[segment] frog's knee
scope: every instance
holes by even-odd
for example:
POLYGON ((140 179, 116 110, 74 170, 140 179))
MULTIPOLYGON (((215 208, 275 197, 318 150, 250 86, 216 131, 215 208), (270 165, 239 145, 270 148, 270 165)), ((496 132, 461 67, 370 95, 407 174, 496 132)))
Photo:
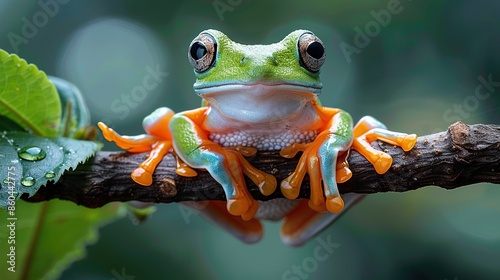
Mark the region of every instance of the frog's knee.
POLYGON ((151 114, 144 118, 143 123, 143 127, 146 132, 151 135, 156 136, 163 139, 171 139, 171 134, 169 130, 169 125, 170 121, 174 115, 174 112, 170 109, 166 107, 161 107, 152 112, 151 114))
POLYGON ((387 128, 386 125, 381 122, 375 118, 371 116, 368 115, 363 117, 359 120, 360 125, 361 124, 367 125, 370 128, 381 128, 385 129, 387 128))

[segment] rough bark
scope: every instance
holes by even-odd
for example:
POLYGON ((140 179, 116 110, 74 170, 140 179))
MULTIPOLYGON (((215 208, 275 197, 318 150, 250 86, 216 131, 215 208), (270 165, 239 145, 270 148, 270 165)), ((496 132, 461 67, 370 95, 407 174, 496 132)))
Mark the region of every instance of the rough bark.
MULTIPOLYGON (((500 183, 500 125, 469 125, 459 122, 449 127, 448 131, 419 137, 417 144, 411 151, 405 152, 398 148, 375 140, 373 146, 390 154, 393 158, 393 165, 387 173, 378 176, 369 162, 356 152, 352 152, 349 158, 350 168, 354 175, 347 183, 339 184, 340 193, 358 193, 403 192, 429 186, 437 186, 450 189, 481 182, 500 183)), ((198 200, 224 200, 225 196, 219 184, 205 171, 199 171, 197 177, 188 178, 175 175, 176 161, 171 154, 167 155, 159 165, 154 175, 154 184, 149 187, 140 186, 131 180, 130 173, 146 158, 147 153, 138 154, 109 152, 103 151, 75 170, 64 174, 59 182, 42 187, 34 197, 24 199, 35 202, 58 198, 72 201, 80 205, 93 208, 102 206, 112 201, 137 201, 163 203, 198 200)), ((248 160, 256 167, 275 176, 279 182, 290 174, 294 170, 300 155, 293 159, 281 158, 277 152, 260 152, 248 160)), ((247 180, 248 189, 255 199, 266 200, 283 197, 279 188, 270 196, 263 196, 252 182, 247 180)), ((309 194, 309 184, 306 176, 299 196, 306 199, 309 194)))

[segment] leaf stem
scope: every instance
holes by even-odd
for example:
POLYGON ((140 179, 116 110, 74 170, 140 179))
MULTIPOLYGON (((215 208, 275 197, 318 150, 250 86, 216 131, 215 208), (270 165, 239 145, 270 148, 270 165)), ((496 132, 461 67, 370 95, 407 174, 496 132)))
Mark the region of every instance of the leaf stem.
POLYGON ((47 214, 48 202, 47 202, 42 203, 42 204, 39 216, 37 219, 37 223, 34 229, 34 232, 32 233, 33 237, 28 248, 28 250, 24 264, 24 268, 22 269, 21 280, 28 279, 28 278, 31 267, 35 252, 35 248, 36 248, 39 240, 41 231, 45 217, 47 214))

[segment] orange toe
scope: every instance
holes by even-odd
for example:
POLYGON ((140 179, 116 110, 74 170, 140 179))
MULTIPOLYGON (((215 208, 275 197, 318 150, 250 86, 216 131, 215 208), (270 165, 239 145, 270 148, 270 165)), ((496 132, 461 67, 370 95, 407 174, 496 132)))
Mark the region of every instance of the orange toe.
POLYGON ((249 209, 251 205, 246 199, 242 198, 240 199, 229 199, 227 202, 227 209, 229 213, 236 216, 240 216, 246 213, 249 209))
POLYGON ((412 149, 416 143, 417 141, 417 135, 415 134, 409 134, 411 135, 407 135, 402 142, 401 147, 404 151, 408 151, 412 149))
POLYGON ((152 177, 152 173, 149 172, 141 167, 137 167, 131 174, 131 178, 137 183, 144 186, 149 186, 151 185, 153 180, 152 177))
POLYGON ((263 182, 261 182, 258 186, 260 190, 261 193, 266 196, 270 195, 276 190, 277 182, 276 178, 273 176, 268 174, 264 174, 265 178, 263 182))
POLYGON ((384 153, 380 153, 380 155, 378 159, 373 163, 373 165, 375 169, 378 174, 383 174, 388 171, 392 164, 392 157, 388 154, 384 153))
POLYGON ((348 167, 344 167, 340 169, 337 169, 336 172, 336 182, 339 183, 343 183, 347 181, 352 177, 352 173, 350 169, 348 167))
POLYGON ((291 185, 290 184, 289 180, 290 176, 282 181, 280 185, 281 187, 281 191, 284 196, 289 199, 295 199, 299 196, 300 188, 295 187, 291 185))
POLYGON ((102 132, 104 138, 108 141, 113 141, 113 136, 112 129, 107 126, 107 125, 102 122, 98 122, 97 124, 100 129, 102 132))
POLYGON ((326 207, 329 212, 334 213, 338 213, 343 210, 344 206, 344 202, 342 198, 341 197, 337 195, 332 195, 334 196, 327 197, 326 203, 326 207))

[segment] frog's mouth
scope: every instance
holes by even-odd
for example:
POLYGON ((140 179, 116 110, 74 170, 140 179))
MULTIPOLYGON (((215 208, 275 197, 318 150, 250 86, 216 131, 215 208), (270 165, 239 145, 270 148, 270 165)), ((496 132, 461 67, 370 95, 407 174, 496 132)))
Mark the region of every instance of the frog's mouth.
POLYGON ((286 84, 255 84, 249 85, 235 84, 206 88, 197 90, 198 94, 203 98, 226 119, 236 120, 248 123, 270 123, 294 119, 304 112, 304 108, 312 100, 316 98, 319 89, 310 87, 286 84))

